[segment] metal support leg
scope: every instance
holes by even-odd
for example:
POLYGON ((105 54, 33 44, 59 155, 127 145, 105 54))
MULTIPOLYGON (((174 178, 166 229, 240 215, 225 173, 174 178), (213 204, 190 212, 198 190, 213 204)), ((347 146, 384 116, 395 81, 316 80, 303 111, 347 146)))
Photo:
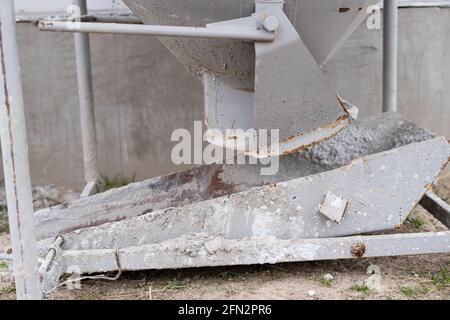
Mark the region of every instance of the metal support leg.
POLYGON ((383 112, 397 111, 398 72, 398 0, 384 0, 384 26, 383 65, 383 112))
MULTIPOLYGON (((84 163, 84 170, 86 186, 82 193, 82 196, 88 196, 97 193, 98 183, 100 179, 100 175, 98 167, 97 154, 96 130, 95 123, 94 100, 92 80, 91 62, 89 36, 88 34, 75 33, 75 44, 77 71, 80 110, 81 122, 82 140, 84 163)), ((86 0, 74 0, 74 5, 79 6, 81 15, 87 15, 87 9, 86 0)))
POLYGON ((450 205, 440 198, 437 195, 430 191, 428 191, 424 196, 420 203, 422 206, 438 220, 448 228, 450 229, 450 205))
POLYGON ((1 50, 0 79, 0 119, 1 141, 7 201, 13 256, 16 291, 18 299, 40 299, 42 295, 38 273, 38 259, 33 218, 33 208, 26 131, 22 89, 16 33, 14 0, 0 0, 1 37, 0 46, 1 50))

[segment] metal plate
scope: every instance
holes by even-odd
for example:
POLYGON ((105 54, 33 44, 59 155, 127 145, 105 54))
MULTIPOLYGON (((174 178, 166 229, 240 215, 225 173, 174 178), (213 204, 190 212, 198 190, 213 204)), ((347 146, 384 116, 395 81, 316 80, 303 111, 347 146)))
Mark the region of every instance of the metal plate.
POLYGON ((331 137, 350 124, 349 116, 342 103, 330 87, 324 76, 310 52, 283 11, 282 5, 278 4, 265 5, 257 4, 257 15, 275 17, 279 22, 279 27, 275 41, 265 43, 255 42, 255 51, 256 55, 254 104, 253 111, 253 128, 258 129, 279 130, 279 144, 274 153, 285 154, 322 141, 331 137))
MULTIPOLYGON (((139 217, 76 231, 65 235, 64 250, 82 250, 120 248, 153 244, 177 238, 187 234, 206 234, 210 237, 229 239, 270 238, 287 240, 335 237, 367 233, 393 229, 402 224, 417 203, 421 200, 427 189, 436 178, 448 161, 450 154, 450 146, 445 138, 435 138, 355 160, 350 164, 341 168, 308 177, 291 180, 267 186, 255 188, 228 196, 195 203, 178 208, 170 208, 145 214, 139 217), (319 212, 324 198, 330 190, 348 201, 343 218, 338 225, 334 223, 319 212)), ((48 244, 44 241, 41 247, 48 248, 48 244)))
POLYGON ((395 113, 387 113, 358 121, 329 140, 305 150, 280 158, 278 174, 271 176, 261 176, 261 165, 206 165, 132 184, 123 188, 116 189, 91 197, 36 212, 35 217, 37 238, 41 239, 66 233, 75 230, 138 216, 147 213, 171 207, 179 207, 247 190, 253 187, 271 184, 316 174, 341 167, 360 157, 385 151, 413 143, 430 139, 434 136, 395 113))

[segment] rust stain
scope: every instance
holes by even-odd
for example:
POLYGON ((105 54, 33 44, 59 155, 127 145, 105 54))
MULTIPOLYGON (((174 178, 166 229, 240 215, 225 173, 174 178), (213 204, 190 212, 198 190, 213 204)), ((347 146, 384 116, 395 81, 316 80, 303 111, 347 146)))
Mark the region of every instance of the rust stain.
MULTIPOLYGON (((334 133, 329 136, 320 139, 316 141, 314 141, 309 144, 301 146, 297 148, 291 149, 284 152, 283 155, 284 156, 298 152, 311 147, 320 143, 336 135, 344 129, 346 128, 346 126, 339 130, 340 131, 334 133)), ((325 129, 331 129, 335 128, 343 121, 348 120, 349 116, 348 114, 347 114, 340 117, 333 123, 320 127, 320 128, 325 129)), ((304 135, 304 133, 303 133, 298 136, 304 135)), ((281 141, 286 143, 286 140, 281 141)))
POLYGON ((220 176, 220 175, 223 171, 222 167, 217 170, 214 173, 211 179, 207 189, 207 193, 212 195, 217 196, 225 195, 235 193, 235 189, 233 185, 231 185, 224 183, 220 176))
MULTIPOLYGON (((322 129, 333 129, 340 125, 340 123, 345 121, 349 122, 350 115, 346 108, 341 100, 337 94, 336 97, 339 105, 343 109, 344 113, 341 117, 337 118, 334 122, 323 125, 315 130, 322 129)), ((348 126, 344 126, 341 130, 321 139, 312 142, 312 143, 289 150, 285 151, 282 156, 285 156, 306 149, 324 141, 336 135, 348 126)), ((296 135, 292 135, 285 139, 280 142, 284 143, 290 141, 295 138, 301 136, 305 135, 305 133, 300 133, 296 135)))
POLYGON ((195 177, 195 173, 186 171, 184 172, 177 172, 166 175, 162 177, 161 178, 161 183, 163 184, 176 182, 180 184, 185 184, 189 183, 193 181, 195 177))
POLYGON ((366 251, 366 247, 364 243, 360 242, 353 244, 351 248, 351 252, 352 256, 359 258, 361 258, 365 255, 366 251))
MULTIPOLYGON (((21 221, 20 216, 21 214, 19 208, 18 192, 16 183, 17 179, 16 172, 16 166, 13 148, 14 142, 12 134, 11 113, 9 99, 9 94, 7 85, 6 70, 6 66, 4 54, 3 35, 0 35, 0 50, 3 82, 4 98, 4 102, 6 110, 6 116, 8 124, 8 131, 10 142, 10 152, 11 162, 13 177, 13 183, 15 199, 15 204, 16 208, 18 231, 17 229, 19 239, 22 240, 23 238, 21 227, 21 221)), ((20 254, 23 258, 24 254, 23 242, 19 240, 20 244, 20 254)), ((24 293, 27 294, 27 286, 24 286, 24 293)))
MULTIPOLYGON (((326 124, 314 130, 325 129, 333 129, 340 125, 340 123, 346 120, 348 120, 349 116, 350 115, 346 114, 338 118, 333 122, 328 124, 326 124)), ((307 133, 301 132, 296 135, 292 135, 280 141, 284 143, 285 143, 290 141, 298 137, 303 136, 307 133)), ((332 136, 334 135, 334 134, 330 136, 322 139, 318 141, 321 141, 327 139, 332 136)))
MULTIPOLYGON (((338 9, 338 12, 341 13, 347 13, 353 10, 354 9, 346 7, 342 7, 338 9)), ((360 11, 364 8, 360 7, 355 10, 360 11)))
POLYGON ((49 27, 54 25, 52 21, 42 21, 41 23, 40 21, 40 25, 43 29, 45 27, 49 27))

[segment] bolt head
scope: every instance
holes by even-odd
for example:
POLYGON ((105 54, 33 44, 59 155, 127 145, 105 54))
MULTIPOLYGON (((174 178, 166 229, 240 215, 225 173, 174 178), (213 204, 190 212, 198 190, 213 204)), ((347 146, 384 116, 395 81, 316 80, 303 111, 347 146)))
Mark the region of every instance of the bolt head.
POLYGON ((360 242, 356 243, 354 243, 351 248, 351 253, 354 257, 358 258, 362 258, 365 255, 366 251, 366 247, 364 243, 360 242))
POLYGON ((265 18, 263 24, 264 29, 270 32, 272 32, 276 31, 279 27, 279 23, 278 19, 274 16, 269 16, 265 18))

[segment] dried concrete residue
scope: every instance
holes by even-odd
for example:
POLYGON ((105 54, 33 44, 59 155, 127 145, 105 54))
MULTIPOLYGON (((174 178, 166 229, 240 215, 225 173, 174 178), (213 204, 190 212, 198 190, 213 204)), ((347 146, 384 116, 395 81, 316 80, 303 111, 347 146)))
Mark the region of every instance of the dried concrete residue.
POLYGON ((328 169, 334 169, 348 164, 353 160, 368 155, 381 152, 433 138, 435 136, 424 129, 406 120, 396 113, 392 113, 387 117, 379 116, 355 122, 355 124, 350 126, 334 137, 319 144, 315 145, 309 150, 302 152, 302 155, 309 159, 314 163, 319 164, 328 169))
MULTIPOLYGON (((356 158, 402 146, 409 143, 423 141, 434 136, 396 114, 392 113, 377 116, 357 122, 334 137, 306 150, 283 157, 280 161, 280 172, 274 176, 261 176, 259 166, 240 165, 204 166, 178 173, 133 184, 123 188, 39 212, 36 216, 38 224, 36 229, 51 238, 60 233, 59 229, 72 224, 72 230, 83 229, 66 235, 67 241, 63 247, 67 249, 80 250, 110 248, 123 241, 129 246, 160 242, 177 237, 186 233, 207 231, 216 236, 226 235, 228 238, 249 236, 240 231, 244 225, 252 225, 251 234, 262 235, 261 230, 277 231, 280 238, 289 237, 294 231, 308 233, 300 218, 283 224, 283 232, 274 229, 274 224, 270 220, 277 219, 276 209, 283 208, 283 204, 278 204, 277 199, 266 199, 268 203, 264 203, 265 196, 256 197, 262 201, 258 207, 247 203, 250 199, 248 195, 238 204, 244 208, 252 208, 248 215, 238 213, 231 215, 227 212, 231 207, 226 205, 226 197, 223 201, 209 202, 210 206, 202 206, 194 210, 189 206, 194 203, 248 190, 257 186, 268 185, 325 172, 348 164, 356 158), (263 207, 272 208, 274 213, 268 213, 264 221, 256 210, 263 207), (97 232, 90 232, 89 223, 95 223, 97 232), (243 219, 254 219, 258 215, 258 223, 251 223, 243 219), (120 223, 108 223, 120 219, 120 223), (123 230, 134 230, 131 234, 123 230), (211 219, 212 212, 216 218, 211 219), (141 217, 127 220, 137 216, 141 217)), ((312 210, 303 203, 299 203, 290 209, 305 208, 304 212, 312 210)), ((51 240, 43 241, 41 248, 48 248, 51 240)), ((322 199, 322 193, 319 199, 313 200, 319 203, 322 199)), ((299 196, 293 203, 301 201, 299 196)), ((312 238, 319 231, 313 231, 312 238)), ((296 213, 299 218, 304 216, 296 213)))
MULTIPOLYGON (((258 264, 275 263, 280 261, 299 260, 314 260, 324 247, 318 243, 305 243, 301 245, 294 245, 292 240, 282 240, 271 237, 256 237, 237 240, 226 239, 219 237, 212 237, 207 233, 199 233, 193 234, 189 233, 174 239, 160 243, 137 247, 131 247, 119 250, 120 262, 127 266, 127 270, 141 270, 144 263, 148 269, 185 268, 191 267, 208 266, 258 264)), ((87 270, 96 270, 96 272, 103 272, 116 270, 117 268, 112 249, 89 251, 67 251, 64 255, 64 262, 68 265, 76 261, 82 271, 87 270)))
POLYGON ((296 178, 308 176, 320 173, 347 165, 354 160, 369 155, 386 151, 413 143, 424 141, 436 137, 422 128, 407 120, 397 113, 387 113, 357 121, 333 137, 304 150, 281 157, 279 163, 279 173, 273 176, 260 176, 260 166, 236 165, 225 165, 220 177, 225 184, 234 186, 237 191, 243 191, 251 187, 280 182, 296 178))
MULTIPOLYGON (((285 239, 305 239, 341 236, 392 229, 404 219, 421 196, 426 185, 431 183, 448 157, 449 147, 446 139, 438 138, 424 142, 403 147, 395 152, 389 152, 369 156, 363 161, 356 161, 351 165, 321 174, 262 187, 258 187, 239 193, 178 208, 170 208, 114 223, 110 223, 65 234, 64 250, 88 250, 122 248, 159 243, 180 237, 186 234, 208 232, 210 236, 231 239, 242 239, 254 237, 285 239), (330 227, 329 220, 317 213, 319 204, 323 202, 323 197, 329 190, 329 185, 339 185, 339 194, 347 200, 351 205, 341 224, 330 227), (403 178, 392 181, 392 176, 397 173, 402 174, 403 178), (372 193, 370 189, 383 191, 372 193), (388 219, 395 213, 396 219, 388 219), (412 182, 406 179, 415 176, 412 182), (408 198, 397 196, 407 194, 408 198)), ((46 244, 39 247, 48 247, 49 239, 46 244)))

